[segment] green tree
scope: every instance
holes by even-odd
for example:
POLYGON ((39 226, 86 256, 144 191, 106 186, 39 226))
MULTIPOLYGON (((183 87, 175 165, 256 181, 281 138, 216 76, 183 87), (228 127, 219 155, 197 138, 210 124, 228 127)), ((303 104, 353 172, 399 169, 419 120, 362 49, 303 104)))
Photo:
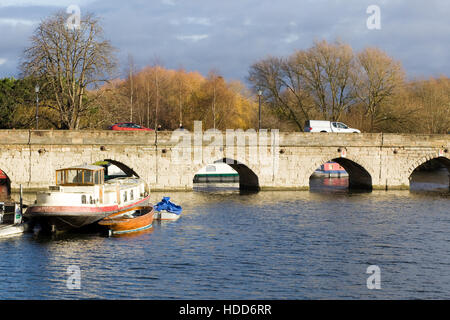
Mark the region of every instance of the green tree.
MULTIPOLYGON (((4 129, 17 128, 28 128, 32 127, 35 116, 35 93, 34 89, 38 81, 30 78, 17 79, 11 78, 5 78, 0 80, 0 128, 4 129)), ((41 93, 41 98, 44 98, 47 93, 44 89, 41 93)))
POLYGON ((13 78, 5 78, 0 80, 0 128, 4 129, 9 128, 12 122, 13 116, 16 106, 15 96, 14 93, 14 88, 17 81, 13 78))

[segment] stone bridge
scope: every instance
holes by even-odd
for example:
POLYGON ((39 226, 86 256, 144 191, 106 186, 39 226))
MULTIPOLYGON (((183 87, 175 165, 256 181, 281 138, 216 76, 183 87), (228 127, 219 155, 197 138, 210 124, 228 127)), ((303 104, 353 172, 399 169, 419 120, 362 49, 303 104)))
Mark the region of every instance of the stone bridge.
POLYGON ((0 130, 0 169, 8 176, 11 190, 17 190, 21 184, 25 190, 35 190, 44 188, 55 183, 55 169, 104 160, 111 161, 129 173, 135 174, 146 180, 152 190, 189 190, 193 188, 193 178, 196 172, 208 164, 221 160, 225 161, 239 172, 241 188, 269 190, 309 190, 309 179, 316 168, 328 161, 332 160, 342 165, 349 174, 349 184, 351 188, 386 189, 408 189, 411 173, 419 166, 435 158, 450 170, 450 135, 384 134, 342 134, 263 131, 258 132, 237 130, 222 132, 210 130, 205 131, 143 132, 94 131, 12 130, 0 130))

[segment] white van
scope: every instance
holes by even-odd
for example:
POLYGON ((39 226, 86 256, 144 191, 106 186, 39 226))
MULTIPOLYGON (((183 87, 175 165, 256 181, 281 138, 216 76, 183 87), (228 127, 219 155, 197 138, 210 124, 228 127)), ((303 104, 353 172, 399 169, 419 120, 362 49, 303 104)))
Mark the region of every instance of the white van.
POLYGON ((339 122, 324 121, 318 120, 309 120, 305 122, 304 132, 326 132, 349 133, 361 133, 360 130, 348 127, 348 126, 343 123, 339 122))

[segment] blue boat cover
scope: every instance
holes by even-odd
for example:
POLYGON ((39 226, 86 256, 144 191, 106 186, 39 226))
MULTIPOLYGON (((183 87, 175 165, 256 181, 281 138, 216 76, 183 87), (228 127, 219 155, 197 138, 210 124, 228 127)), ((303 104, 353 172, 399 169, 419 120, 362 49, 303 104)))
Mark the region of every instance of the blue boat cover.
POLYGON ((162 201, 155 205, 154 208, 157 211, 165 210, 168 212, 173 213, 178 215, 181 214, 182 210, 182 207, 173 203, 169 201, 170 199, 170 197, 163 197, 162 201))

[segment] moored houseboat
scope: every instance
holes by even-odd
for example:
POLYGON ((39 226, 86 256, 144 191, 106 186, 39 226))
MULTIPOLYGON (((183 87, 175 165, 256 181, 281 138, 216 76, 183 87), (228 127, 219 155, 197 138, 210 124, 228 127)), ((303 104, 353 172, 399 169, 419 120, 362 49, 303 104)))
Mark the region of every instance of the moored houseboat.
POLYGON ((98 221, 113 214, 139 206, 147 205, 149 201, 149 192, 146 183, 138 177, 121 177, 105 181, 104 170, 103 166, 89 165, 80 165, 56 170, 56 184, 49 187, 48 191, 37 193, 35 204, 30 206, 26 211, 25 216, 40 224, 42 229, 54 232, 80 228, 98 221))
POLYGON ((348 174, 344 168, 339 164, 335 162, 330 161, 320 166, 313 174, 313 176, 320 177, 348 177, 348 174))
POLYGON ((215 162, 217 163, 210 164, 203 168, 195 174, 193 182, 196 183, 239 183, 239 175, 237 171, 232 168, 232 167, 225 163, 219 162, 215 162))
POLYGON ((1 169, 0 172, 0 201, 7 199, 9 195, 8 177, 6 175, 1 169))
POLYGON ((0 184, 5 184, 7 180, 7 177, 5 173, 1 170, 0 171, 0 184))

